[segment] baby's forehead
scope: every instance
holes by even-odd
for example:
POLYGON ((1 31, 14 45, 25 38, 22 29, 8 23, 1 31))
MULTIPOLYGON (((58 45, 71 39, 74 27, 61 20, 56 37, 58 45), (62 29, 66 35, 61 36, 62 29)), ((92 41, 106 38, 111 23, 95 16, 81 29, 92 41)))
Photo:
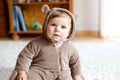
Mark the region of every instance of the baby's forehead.
POLYGON ((61 20, 64 19, 62 20, 70 21, 71 23, 71 19, 70 16, 65 14, 61 14, 60 16, 57 16, 51 19, 56 19, 57 18, 61 20))
POLYGON ((63 24, 71 24, 71 18, 67 16, 58 16, 60 17, 55 17, 50 19, 49 22, 54 22, 59 23, 59 22, 63 24))

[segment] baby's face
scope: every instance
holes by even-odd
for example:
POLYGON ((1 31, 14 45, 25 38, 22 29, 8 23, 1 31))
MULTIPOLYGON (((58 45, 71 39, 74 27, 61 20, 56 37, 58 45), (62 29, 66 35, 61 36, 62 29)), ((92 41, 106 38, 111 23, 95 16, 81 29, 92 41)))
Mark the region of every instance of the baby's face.
POLYGON ((47 33, 48 37, 53 41, 51 42, 64 42, 67 38, 70 32, 71 26, 71 21, 70 17, 66 17, 68 16, 64 17, 58 17, 51 19, 50 20, 48 23, 47 29, 47 33))

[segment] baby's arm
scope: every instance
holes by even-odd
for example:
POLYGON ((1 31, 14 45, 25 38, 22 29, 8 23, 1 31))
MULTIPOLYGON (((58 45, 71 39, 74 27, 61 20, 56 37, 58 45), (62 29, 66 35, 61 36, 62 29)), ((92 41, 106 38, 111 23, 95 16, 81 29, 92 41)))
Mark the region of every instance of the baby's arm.
POLYGON ((80 62, 80 58, 77 50, 75 50, 73 55, 71 56, 70 61, 70 66, 73 80, 84 80, 81 74, 81 70, 80 67, 81 69, 80 62))
POLYGON ((27 76, 25 71, 17 71, 18 75, 17 73, 17 80, 27 80, 27 76))

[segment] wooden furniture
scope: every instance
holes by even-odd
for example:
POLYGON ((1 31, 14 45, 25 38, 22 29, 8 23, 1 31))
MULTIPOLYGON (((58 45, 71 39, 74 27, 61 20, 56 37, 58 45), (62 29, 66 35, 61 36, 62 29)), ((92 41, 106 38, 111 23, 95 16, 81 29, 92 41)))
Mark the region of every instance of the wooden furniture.
MULTIPOLYGON (((65 8, 71 11, 72 13, 73 9, 73 0, 60 1, 54 2, 56 1, 52 2, 32 2, 28 3, 24 2, 20 3, 16 2, 13 2, 13 0, 8 0, 8 8, 9 16, 9 20, 10 26, 9 24, 10 29, 9 33, 12 34, 12 38, 16 40, 17 39, 19 39, 19 34, 41 34, 41 30, 35 30, 31 29, 32 23, 37 20, 39 20, 41 23, 42 25, 45 17, 45 14, 40 11, 41 10, 41 6, 44 4, 48 4, 50 7, 51 8, 56 7, 60 7, 65 8), (12 7, 15 5, 19 5, 24 13, 25 11, 28 17, 26 24, 27 28, 28 28, 27 31, 16 31, 14 30, 13 21, 13 12, 12 7)), ((26 16, 25 14, 24 18, 26 16)))
POLYGON ((3 38, 7 38, 8 36, 8 30, 9 28, 8 25, 9 27, 8 22, 9 24, 8 19, 8 14, 7 7, 6 0, 0 0, 0 11, 1 9, 0 14, 0 39, 3 38))

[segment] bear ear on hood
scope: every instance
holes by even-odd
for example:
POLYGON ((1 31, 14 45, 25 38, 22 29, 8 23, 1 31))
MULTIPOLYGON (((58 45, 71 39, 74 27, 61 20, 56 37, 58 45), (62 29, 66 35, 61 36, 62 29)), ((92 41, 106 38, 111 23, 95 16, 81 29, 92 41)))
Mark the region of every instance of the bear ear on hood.
POLYGON ((42 12, 47 14, 48 12, 49 14, 50 9, 48 5, 46 4, 42 6, 41 10, 42 12))
POLYGON ((75 13, 73 14, 74 16, 76 21, 80 20, 79 19, 79 15, 75 13))

